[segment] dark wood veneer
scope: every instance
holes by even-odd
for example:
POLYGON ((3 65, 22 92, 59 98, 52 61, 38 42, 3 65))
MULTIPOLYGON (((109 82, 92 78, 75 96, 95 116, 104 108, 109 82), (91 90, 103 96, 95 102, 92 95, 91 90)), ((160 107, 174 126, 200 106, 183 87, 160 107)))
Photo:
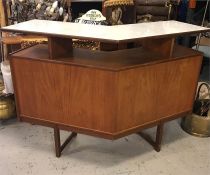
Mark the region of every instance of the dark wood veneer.
MULTIPOLYGON (((160 121, 169 116, 175 116, 181 113, 191 110, 195 92, 195 90, 196 84, 202 59, 199 53, 191 50, 180 53, 173 58, 162 57, 154 52, 143 52, 143 55, 138 56, 135 54, 140 49, 133 49, 125 51, 104 52, 98 52, 97 58, 84 54, 92 52, 86 51, 77 53, 73 51, 74 58, 48 59, 47 50, 39 52, 32 51, 43 45, 33 47, 15 54, 11 58, 12 67, 16 81, 15 81, 17 101, 19 105, 20 116, 28 116, 35 119, 49 121, 64 124, 78 128, 82 128, 86 131, 92 131, 100 133, 120 133, 128 130, 154 121, 160 121), (38 57, 43 54, 45 58, 38 57), (86 58, 91 57, 93 60, 86 58), (107 63, 104 62, 107 58, 107 63)), ((181 48, 177 46, 176 51, 181 48)))
POLYGON ((53 128, 57 127, 58 128, 62 130, 70 131, 78 133, 83 134, 94 136, 100 138, 108 139, 111 140, 115 140, 128 135, 135 133, 137 133, 145 129, 157 126, 160 122, 164 123, 181 117, 186 116, 186 115, 191 113, 191 109, 172 116, 168 116, 162 119, 161 121, 159 120, 146 123, 145 124, 136 126, 122 131, 114 133, 105 132, 101 131, 88 129, 76 126, 68 125, 67 125, 63 123, 58 123, 47 120, 40 119, 34 118, 29 116, 21 115, 21 121, 39 125, 45 126, 53 128))
POLYGON ((57 59, 59 57, 63 57, 70 56, 72 53, 72 39, 65 38, 53 37, 48 37, 48 46, 49 58, 52 59, 57 59))

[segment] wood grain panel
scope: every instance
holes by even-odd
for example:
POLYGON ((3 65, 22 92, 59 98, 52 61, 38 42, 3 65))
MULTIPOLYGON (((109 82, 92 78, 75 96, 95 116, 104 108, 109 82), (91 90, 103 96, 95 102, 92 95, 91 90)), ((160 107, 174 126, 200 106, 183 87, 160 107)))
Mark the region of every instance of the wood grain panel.
POLYGON ((194 99, 195 89, 197 86, 197 82, 199 74, 202 59, 201 55, 197 57, 192 57, 185 59, 177 61, 173 61, 166 64, 161 64, 165 67, 158 67, 159 76, 160 76, 158 81, 159 81, 158 91, 159 93, 157 94, 158 104, 162 104, 158 107, 157 115, 161 117, 165 117, 170 116, 178 112, 181 112, 187 110, 191 110, 193 105, 194 99))
POLYGON ((100 42, 100 50, 103 51, 113 51, 127 49, 128 45, 127 47, 127 43, 106 43, 100 42))
POLYGON ((197 52, 187 50, 182 52, 185 57, 175 53, 174 59, 166 59, 158 58, 154 59, 150 58, 151 54, 144 56, 144 60, 149 59, 151 64, 140 63, 133 55, 135 52, 128 50, 127 55, 122 58, 120 56, 123 52, 107 53, 102 52, 102 56, 97 58, 91 55, 87 55, 86 51, 75 57, 71 61, 63 60, 62 61, 54 60, 47 61, 46 56, 46 51, 41 49, 39 53, 35 53, 40 47, 36 47, 35 51, 31 52, 33 49, 19 53, 19 57, 12 56, 12 72, 15 85, 15 91, 19 108, 20 117, 34 121, 39 121, 50 124, 80 132, 112 139, 129 134, 147 126, 154 124, 161 120, 173 119, 189 112, 192 108, 196 85, 202 60, 201 56, 191 56, 200 54, 197 52), (106 57, 110 60, 110 55, 118 57, 115 61, 108 64, 104 62, 106 57), (108 68, 118 63, 118 69, 100 69, 105 63, 108 68), (73 63, 79 59, 87 61, 81 65, 73 63), (139 64, 139 67, 130 66, 131 62, 132 65, 139 64), (119 69, 127 65, 127 69, 119 69), (86 68, 83 64, 89 65, 86 68), (130 58, 130 62, 125 60, 130 58), (88 56, 90 58, 85 60, 88 56), (42 55, 42 57, 37 56, 42 55), (162 62, 157 61, 162 60, 162 62))
POLYGON ((117 126, 117 130, 119 131, 142 124, 148 122, 157 118, 156 110, 157 106, 156 102, 157 102, 156 98, 157 90, 156 88, 157 84, 157 80, 156 69, 154 66, 148 67, 144 67, 120 72, 119 75, 118 106, 117 126))
POLYGON ((20 109, 20 115, 31 116, 31 117, 64 124, 82 128, 107 132, 114 132, 115 127, 116 105, 117 98, 116 97, 116 74, 112 72, 86 68, 74 67, 67 65, 23 59, 12 59, 15 77, 18 81, 16 81, 16 87, 20 109))
POLYGON ((164 118, 188 111, 192 109, 194 95, 200 68, 202 57, 198 56, 199 57, 192 57, 181 60, 178 60, 165 63, 161 63, 156 65, 138 68, 120 72, 119 79, 119 91, 117 125, 117 130, 120 131, 124 130, 140 125, 154 121, 162 120, 164 118))
POLYGON ((65 122, 64 117, 69 115, 67 109, 71 108, 70 107, 70 100, 69 102, 70 93, 69 89, 71 81, 70 80, 70 66, 66 66, 61 64, 57 64, 47 63, 39 61, 33 61, 25 59, 12 59, 16 81, 16 89, 18 97, 18 100, 20 108, 20 114, 28 115, 33 117, 42 118, 46 120, 50 120, 60 122, 65 122))
POLYGON ((172 38, 161 38, 159 39, 146 39, 142 41, 141 42, 141 43, 143 47, 152 51, 154 51, 162 54, 163 56, 167 57, 171 57, 173 52, 174 46, 174 40, 176 39, 172 38))
POLYGON ((71 88, 72 93, 71 104, 73 110, 71 114, 72 118, 72 123, 75 125, 83 125, 84 127, 91 128, 104 131, 114 132, 115 128, 115 123, 117 103, 117 78, 116 73, 108 71, 104 71, 93 69, 84 68, 74 66, 76 67, 72 67, 71 80, 72 81, 71 88))
POLYGON ((71 56, 72 54, 72 39, 65 38, 53 37, 48 37, 48 44, 49 58, 52 59, 56 59, 60 57, 62 57, 71 56))

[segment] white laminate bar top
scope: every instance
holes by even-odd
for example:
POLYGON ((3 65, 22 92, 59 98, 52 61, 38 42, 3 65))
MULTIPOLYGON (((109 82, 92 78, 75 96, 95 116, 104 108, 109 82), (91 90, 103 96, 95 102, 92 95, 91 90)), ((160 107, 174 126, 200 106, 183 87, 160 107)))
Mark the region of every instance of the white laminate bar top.
POLYGON ((51 21, 41 20, 31 20, 28 21, 8 26, 1 28, 2 31, 27 33, 44 35, 49 36, 55 36, 71 38, 80 39, 89 39, 101 41, 114 42, 120 42, 133 41, 146 38, 161 38, 169 36, 175 36, 185 34, 190 34, 203 32, 210 31, 209 28, 202 27, 181 22, 175 21, 164 21, 144 23, 131 24, 110 26, 97 25, 85 24, 74 23, 64 22, 51 21))

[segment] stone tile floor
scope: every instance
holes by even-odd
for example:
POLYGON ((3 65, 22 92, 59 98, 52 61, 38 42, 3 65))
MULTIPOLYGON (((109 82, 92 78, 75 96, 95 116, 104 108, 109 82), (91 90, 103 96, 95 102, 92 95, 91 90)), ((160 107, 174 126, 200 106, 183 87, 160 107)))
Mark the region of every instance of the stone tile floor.
MULTIPOLYGON (((123 138, 115 141, 111 141, 92 137, 79 134, 72 144, 66 147, 61 158, 56 158, 54 153, 53 130, 50 128, 18 122, 14 119, 0 124, 0 174, 3 175, 86 175, 206 175, 210 174, 210 138, 201 138, 192 136, 184 132, 180 127, 179 120, 175 120, 166 124, 164 128, 164 136, 162 149, 160 153, 155 152, 149 144, 145 142, 142 138, 135 134, 123 138)), ((145 130, 150 134, 155 134, 155 128, 145 130)), ((64 139, 68 134, 68 132, 61 132, 61 138, 64 139)))

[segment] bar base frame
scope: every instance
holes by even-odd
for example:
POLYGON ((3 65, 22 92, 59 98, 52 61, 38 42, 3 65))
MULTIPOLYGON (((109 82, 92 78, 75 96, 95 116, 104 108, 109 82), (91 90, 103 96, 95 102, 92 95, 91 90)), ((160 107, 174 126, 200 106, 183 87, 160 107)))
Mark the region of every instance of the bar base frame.
POLYGON ((139 132, 138 135, 139 135, 145 140, 153 147, 155 151, 160 152, 161 148, 162 139, 163 137, 163 132, 164 124, 165 123, 161 122, 157 125, 156 134, 155 142, 148 134, 147 134, 143 132, 139 132))
POLYGON ((58 127, 54 127, 54 133, 55 149, 56 157, 60 157, 62 152, 64 149, 68 144, 69 143, 71 142, 73 138, 77 136, 77 133, 76 132, 72 132, 69 136, 63 143, 61 146, 60 135, 60 129, 58 127))

